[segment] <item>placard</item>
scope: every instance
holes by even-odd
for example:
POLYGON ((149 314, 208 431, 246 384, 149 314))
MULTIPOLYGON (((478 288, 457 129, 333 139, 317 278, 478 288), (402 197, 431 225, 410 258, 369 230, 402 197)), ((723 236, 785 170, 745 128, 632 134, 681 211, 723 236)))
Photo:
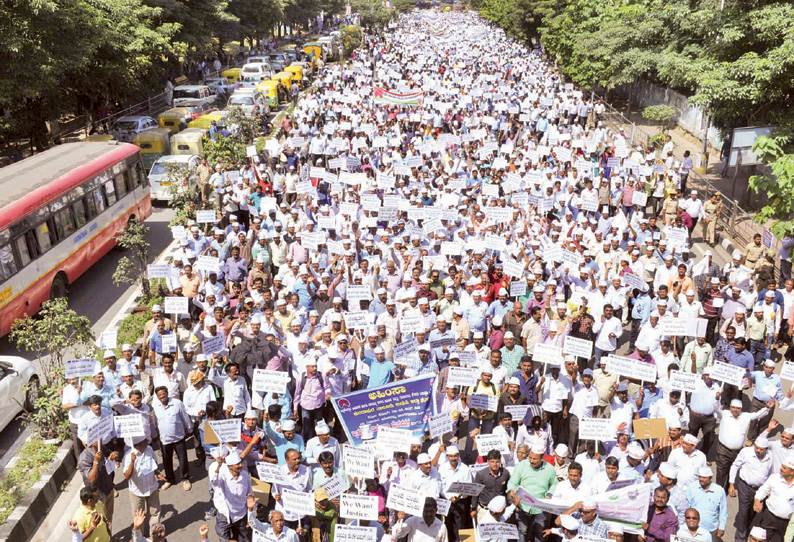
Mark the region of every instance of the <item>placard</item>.
POLYGON ((208 422, 217 436, 221 443, 237 443, 241 441, 242 422, 240 419, 234 418, 233 419, 221 420, 214 420, 208 422))
POLYGON ((581 418, 579 421, 579 440, 594 440, 603 441, 614 440, 615 434, 615 429, 614 422, 608 418, 581 418))
POLYGON ((346 295, 348 302, 353 301, 367 300, 371 300, 371 290, 369 286, 365 285, 356 285, 352 284, 347 286, 346 295))
POLYGON ((519 536, 517 526, 512 524, 506 523, 489 522, 487 523, 478 523, 478 534, 481 539, 493 539, 497 540, 510 539, 519 539, 519 536))
POLYGON ((489 451, 494 449, 498 450, 503 454, 509 454, 510 450, 508 446, 506 435, 502 434, 479 434, 474 437, 477 445, 477 450, 480 456, 485 457, 489 451))
POLYGON ((441 414, 434 416, 429 419, 430 433, 431 438, 436 438, 441 436, 446 433, 451 433, 453 430, 453 421, 450 413, 441 413, 441 414))
POLYGON ((161 347, 163 353, 175 353, 177 350, 177 337, 176 332, 165 332, 166 334, 161 336, 161 347))
POLYGON ((258 477, 262 480, 276 484, 289 485, 290 481, 282 470, 278 464, 263 462, 256 462, 256 466, 258 477))
POLYGON ((471 408, 475 408, 487 410, 494 412, 497 412, 498 402, 498 398, 496 395, 476 394, 472 394, 468 396, 468 406, 471 408))
POLYGON ((280 489, 284 508, 290 510, 291 513, 295 513, 301 517, 306 516, 314 516, 316 513, 316 507, 313 493, 305 493, 284 487, 280 489))
POLYGON ((646 193, 640 190, 635 190, 633 193, 631 203, 633 205, 637 205, 644 209, 647 203, 647 197, 648 197, 646 193))
MULTIPOLYGON (((561 366, 563 361, 563 349, 556 346, 537 343, 535 346, 532 355, 533 361, 548 364, 555 366, 561 366)), ((568 338, 566 337, 566 342, 568 338)))
POLYGON ((455 346, 457 342, 454 337, 444 337, 439 339, 433 340, 429 342, 430 349, 434 349, 446 347, 455 346))
POLYGON ((525 280, 517 280, 510 283, 510 297, 518 297, 526 295, 527 288, 527 284, 525 280))
POLYGON ((679 390, 687 392, 694 392, 701 377, 697 373, 693 373, 676 370, 672 370, 670 378, 670 387, 674 390, 679 390))
POLYGON ((167 314, 184 314, 188 313, 188 297, 165 297, 163 301, 164 301, 164 312, 167 314))
POLYGON ((171 277, 171 265, 167 264, 160 264, 156 265, 147 265, 147 277, 150 279, 159 279, 164 278, 166 279, 171 277))
POLYGON ((525 416, 528 409, 529 405, 505 405, 503 408, 505 413, 509 413, 514 421, 523 420, 524 416, 525 416))
POLYGON ((399 451, 410 452, 410 446, 411 432, 406 430, 396 429, 388 427, 381 427, 377 429, 376 438, 376 446, 381 451, 387 452, 381 455, 384 457, 392 457, 394 452, 399 451))
POLYGON ((114 427, 117 437, 121 438, 142 437, 146 436, 143 421, 143 416, 140 414, 128 414, 130 415, 118 416, 114 416, 114 427))
POLYGON ((117 338, 118 330, 114 329, 103 332, 100 336, 99 343, 99 347, 101 350, 105 350, 109 349, 112 350, 117 348, 117 338))
POLYGON ((350 477, 362 479, 372 478, 374 474, 374 467, 375 455, 372 451, 361 448, 357 448, 349 445, 344 445, 343 450, 343 464, 344 470, 350 477))
MULTIPOLYGON (((343 314, 343 318, 348 329, 367 329, 369 326, 368 313, 363 311, 353 311, 354 306, 351 306, 351 312, 347 312, 343 314)), ((355 300, 351 303, 360 303, 360 300, 355 300)), ((358 308, 357 304, 354 308, 358 308)))
POLYGON ((645 285, 645 283, 641 277, 628 273, 623 275, 623 283, 632 288, 636 288, 641 290, 645 285))
POLYGON ((108 435, 112 433, 114 428, 114 415, 104 415, 95 424, 88 429, 87 436, 87 444, 92 444, 102 440, 108 435))
POLYGON ((65 360, 65 378, 67 379, 93 376, 95 367, 99 362, 93 358, 83 358, 79 359, 65 360))
POLYGON ((581 339, 569 336, 566 336, 564 340, 563 351, 564 353, 588 359, 592 358, 593 342, 585 339, 581 339))
POLYGON ((287 384, 290 378, 288 373, 284 372, 257 368, 253 372, 252 387, 253 391, 265 393, 275 393, 281 395, 286 394, 287 384))
POLYGON ((485 489, 485 484, 461 482, 452 482, 446 490, 444 494, 458 494, 462 496, 471 496, 478 495, 485 489))
POLYGON ((659 325, 662 335, 675 336, 683 336, 692 335, 694 330, 690 326, 691 322, 687 319, 683 318, 665 317, 660 320, 659 325))
POLYGON ((218 334, 217 336, 206 339, 202 342, 203 353, 209 357, 210 356, 216 353, 222 352, 225 348, 224 336, 218 334))
POLYGON ((665 418, 657 418, 649 419, 643 418, 633 420, 633 430, 635 439, 647 439, 664 438, 668 436, 668 430, 667 423, 665 418))
POLYGON ((480 376, 480 370, 476 367, 456 367, 450 366, 448 374, 447 385, 449 387, 459 386, 468 388, 474 386, 477 380, 480 376))
MULTIPOLYGON (((344 518, 353 519, 376 521, 378 520, 378 497, 366 495, 343 493, 340 497, 340 516, 344 518)), ((353 527, 359 529, 372 529, 372 540, 374 540, 375 531, 375 527, 353 527)), ((339 530, 340 524, 336 526, 335 540, 339 540, 339 530)), ((349 527, 345 524, 344 527, 349 527)))
POLYGON ((418 360, 418 341, 414 336, 409 340, 405 340, 395 345, 393 351, 393 356, 395 363, 399 360, 407 360, 411 362, 418 360))
POLYGON ((403 334, 411 334, 425 332, 426 329, 424 324, 418 315, 414 314, 405 314, 400 321, 400 329, 403 334))
POLYGON ((715 361, 712 367, 711 378, 719 381, 737 386, 741 386, 744 377, 746 373, 745 369, 719 361, 715 361))
POLYGON ((220 265, 219 258, 210 256, 198 256, 196 268, 208 274, 219 273, 220 269, 220 265))
POLYGON ((655 365, 626 357, 608 355, 606 371, 611 374, 615 374, 646 382, 655 382, 657 378, 657 370, 655 365))
POLYGON ((421 516, 424 508, 425 496, 416 490, 398 485, 392 485, 388 493, 388 498, 386 506, 391 509, 404 512, 416 516, 421 516))
POLYGON ((349 489, 350 485, 345 479, 341 472, 337 472, 337 473, 320 485, 325 488, 329 495, 330 499, 335 499, 349 489))
POLYGON ((789 361, 785 361, 781 369, 780 375, 781 379, 785 379, 794 381, 794 362, 789 361))
POLYGON ((216 222, 217 218, 216 211, 214 210, 197 210, 196 213, 196 222, 201 224, 202 223, 208 223, 212 224, 216 222))
POLYGON ((173 239, 178 240, 186 238, 186 230, 185 226, 172 226, 171 229, 173 239))

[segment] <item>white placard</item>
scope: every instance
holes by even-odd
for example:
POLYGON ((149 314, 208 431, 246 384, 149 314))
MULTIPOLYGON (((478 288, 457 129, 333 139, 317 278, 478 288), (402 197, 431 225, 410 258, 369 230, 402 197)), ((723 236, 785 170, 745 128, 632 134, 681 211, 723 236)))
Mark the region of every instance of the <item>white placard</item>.
POLYGON ((101 350, 113 349, 117 348, 117 340, 118 330, 114 329, 103 332, 100 336, 99 342, 99 346, 101 350))
POLYGON ((372 451, 361 448, 356 448, 349 445, 344 445, 343 450, 343 467, 348 476, 361 479, 372 478, 374 474, 374 467, 375 455, 372 451))
POLYGON ((281 498, 285 509, 287 509, 301 517, 306 516, 314 516, 316 513, 316 507, 313 493, 306 493, 287 488, 282 488, 281 498))
POLYGON ((719 361, 715 361, 712 369, 711 378, 719 381, 737 386, 741 386, 742 380, 746 373, 744 368, 732 365, 719 361))
POLYGON ((286 393, 287 385, 289 378, 289 374, 281 371, 268 370, 264 369, 254 369, 252 384, 253 391, 268 393, 274 393, 282 395, 286 393))
POLYGON ((613 421, 608 418, 583 418, 579 420, 579 440, 593 440, 604 441, 613 440, 615 436, 615 427, 613 421))
POLYGON ((592 355, 593 347, 593 342, 585 339, 581 339, 569 336, 566 336, 564 340, 563 351, 564 353, 589 359, 592 355))
POLYGON ((448 375, 447 386, 452 387, 458 386, 465 387, 473 387, 480 375, 480 370, 476 367, 456 367, 450 366, 448 375))
POLYGON ((468 406, 471 408, 477 408, 496 412, 498 407, 498 398, 496 395, 478 394, 471 394, 468 398, 468 406))
POLYGON ((431 438, 439 437, 448 432, 452 432, 453 428, 453 422, 450 413, 443 413, 436 416, 431 417, 429 421, 430 433, 431 438))
POLYGON ((519 536, 517 526, 509 523, 492 523, 478 523, 478 532, 480 539, 491 540, 519 539, 519 536))
POLYGON ((687 392, 694 392, 700 379, 699 375, 696 373, 692 373, 676 370, 672 370, 670 378, 670 387, 674 390, 679 390, 687 392))
POLYGON ((167 314, 183 314, 188 313, 188 297, 164 297, 164 312, 167 314))
POLYGON ((147 277, 150 279, 171 278, 171 265, 167 264, 160 264, 158 265, 147 265, 147 277))
POLYGON ((114 415, 107 415, 100 418, 100 420, 90 427, 87 433, 87 443, 92 444, 102 440, 109 434, 113 432, 114 424, 114 415))
POLYGON ((335 499, 344 493, 350 486, 341 473, 338 472, 333 476, 320 485, 326 489, 329 495, 330 499, 335 499))
POLYGON ((657 378, 657 370, 655 365, 638 360, 620 356, 608 355, 606 371, 611 374, 615 374, 646 382, 655 382, 657 378))
POLYGON ((485 484, 461 482, 452 482, 444 493, 448 494, 452 493, 461 495, 462 496, 471 496, 478 495, 485 489, 485 484))
POLYGON ((641 277, 632 274, 626 273, 628 274, 623 275, 623 283, 632 288, 636 288, 641 290, 645 284, 645 283, 641 277))
POLYGON ((423 512, 425 497, 422 493, 412 489, 398 485, 392 485, 389 490, 387 503, 386 506, 391 509, 404 512, 416 516, 421 516, 423 512))
POLYGON ((196 213, 196 223, 215 223, 217 219, 216 210, 197 210, 196 213))
POLYGON ((172 226, 171 229, 173 239, 178 240, 186 238, 186 230, 185 226, 172 226))
POLYGON ((65 365, 65 378, 68 379, 72 378, 89 377, 93 376, 95 366, 98 364, 98 360, 91 358, 83 358, 79 359, 66 360, 65 365))
POLYGON ((494 449, 498 450, 503 454, 509 454, 510 452, 505 434, 477 434, 475 438, 477 445, 477 449, 480 456, 485 457, 489 451, 494 449))
POLYGON ((197 260, 197 264, 196 268, 208 274, 215 273, 219 273, 220 269, 220 265, 219 258, 210 256, 199 256, 197 260))
POLYGON ((527 288, 527 284, 525 280, 517 280, 511 282, 510 287, 510 297, 518 297, 526 295, 527 288))
POLYGON ((222 352, 225 348, 224 336, 218 334, 217 336, 206 339, 202 342, 203 353, 209 357, 216 353, 222 352))
POLYGON ((535 346, 532 355, 533 361, 548 364, 555 366, 561 366, 563 358, 563 349, 556 346, 537 343, 535 346))
POLYGON ((177 337, 176 332, 166 332, 166 334, 161 336, 161 345, 163 353, 175 353, 177 349, 177 337))
POLYGON ((409 452, 412 433, 408 430, 385 427, 379 427, 376 433, 376 445, 379 451, 379 455, 383 457, 392 457, 394 452, 398 451, 409 452))
MULTIPOLYGON (((340 496, 340 516, 344 518, 377 521, 378 517, 378 498, 375 496, 345 493, 340 496)), ((354 529, 372 529, 372 540, 374 541, 375 527, 354 527, 354 529)), ((336 525, 335 540, 339 540, 339 529, 340 525, 336 525)), ((354 540, 362 540, 359 537, 354 540)))
POLYGON ((794 381, 794 362, 789 361, 785 361, 781 369, 780 375, 781 379, 791 380, 794 381))
POLYGON ((278 464, 263 462, 257 462, 256 467, 259 478, 261 480, 276 484, 285 485, 289 485, 290 481, 282 470, 278 464))
POLYGON ((419 317, 418 315, 414 314, 404 315, 400 321, 400 328, 403 334, 411 334, 418 333, 426 331, 425 325, 419 317))
POLYGON ((637 205, 644 208, 647 203, 647 194, 644 192, 639 190, 635 190, 632 196, 631 205, 637 205))
POLYGON ((503 407, 505 413, 509 413, 514 421, 523 420, 524 416, 525 416, 528 409, 529 405, 506 405, 503 407))
POLYGON ((221 443, 237 443, 241 441, 242 420, 235 418, 231 419, 209 421, 210 426, 213 430, 221 443))
POLYGON ((666 317, 660 320, 659 325, 662 335, 675 336, 683 336, 692 335, 694 331, 689 324, 691 324, 690 320, 684 318, 666 317))
POLYGON ((140 414, 129 414, 131 415, 119 416, 114 416, 114 426, 116 434, 120 438, 137 437, 141 437, 145 436, 145 432, 143 422, 143 416, 140 414))
POLYGON ((348 285, 346 292, 347 300, 349 301, 371 300, 371 290, 369 286, 365 285, 348 285))

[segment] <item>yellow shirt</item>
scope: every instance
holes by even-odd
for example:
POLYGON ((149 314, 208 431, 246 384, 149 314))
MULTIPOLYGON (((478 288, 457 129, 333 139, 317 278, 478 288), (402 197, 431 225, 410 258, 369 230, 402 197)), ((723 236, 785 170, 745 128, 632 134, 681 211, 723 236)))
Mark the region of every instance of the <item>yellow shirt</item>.
MULTIPOLYGON (((94 510, 88 509, 85 505, 81 505, 74 515, 73 520, 77 523, 81 533, 89 529, 92 522, 92 516, 95 511, 100 516, 104 514, 104 508, 102 502, 97 502, 94 510)), ((109 542, 111 538, 107 528, 106 522, 102 520, 97 527, 93 530, 89 536, 83 539, 83 542, 109 542)))

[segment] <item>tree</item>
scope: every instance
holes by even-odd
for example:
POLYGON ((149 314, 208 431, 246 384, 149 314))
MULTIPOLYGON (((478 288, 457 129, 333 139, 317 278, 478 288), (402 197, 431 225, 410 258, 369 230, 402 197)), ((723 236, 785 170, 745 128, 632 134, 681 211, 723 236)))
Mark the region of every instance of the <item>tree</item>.
POLYGON ((754 217, 758 223, 769 227, 776 237, 781 238, 788 236, 794 238, 794 154, 790 138, 775 136, 777 137, 760 136, 753 145, 753 151, 756 155, 771 171, 771 175, 752 175, 749 180, 749 186, 754 192, 766 194, 769 203, 760 210, 754 217))
POLYGON ((116 241, 120 248, 132 251, 132 258, 125 256, 120 259, 112 278, 115 285, 120 286, 138 283, 144 298, 149 298, 151 290, 147 272, 149 243, 147 239, 150 228, 137 221, 130 221, 125 229, 117 234, 116 241))
POLYGON ((663 133, 666 133, 671 121, 673 120, 678 112, 676 108, 666 105, 656 105, 646 107, 642 112, 642 117, 647 120, 660 127, 663 133))
POLYGON ((63 371, 66 352, 78 357, 90 354, 93 358, 94 344, 94 336, 89 319, 68 308, 68 300, 64 298, 57 298, 44 302, 36 316, 26 316, 14 322, 9 338, 20 350, 34 353, 41 369, 40 373, 45 385, 53 383, 53 379, 57 380, 56 369, 63 371))

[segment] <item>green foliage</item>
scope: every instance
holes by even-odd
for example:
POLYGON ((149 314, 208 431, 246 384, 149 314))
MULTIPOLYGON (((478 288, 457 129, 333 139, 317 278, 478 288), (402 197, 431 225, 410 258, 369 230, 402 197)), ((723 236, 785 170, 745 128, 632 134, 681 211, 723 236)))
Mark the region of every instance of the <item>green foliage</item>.
POLYGON ((668 105, 653 105, 645 108, 642 112, 642 117, 654 124, 659 125, 663 132, 666 132, 670 123, 675 117, 678 112, 676 108, 668 105))
POLYGON ((383 28, 388 23, 391 18, 391 14, 383 7, 383 2, 379 0, 352 0, 351 4, 353 11, 360 14, 360 22, 362 26, 373 29, 383 28))
POLYGON ((68 416, 68 412, 62 408, 63 386, 65 382, 63 368, 55 368, 56 375, 47 385, 39 386, 33 412, 26 413, 24 417, 27 424, 32 426, 35 434, 42 439, 55 439, 62 441, 70 439, 70 428, 68 416))
POLYGON ((761 136, 757 139, 753 146, 753 150, 757 157, 770 169, 771 175, 752 175, 749 180, 749 186, 755 193, 765 193, 769 203, 754 216, 757 223, 767 225, 771 222, 771 226, 768 226, 776 237, 794 236, 794 150, 786 138, 761 136))
POLYGON ((246 115, 241 107, 237 106, 229 108, 228 125, 234 127, 234 137, 240 139, 246 145, 251 142, 261 134, 261 130, 258 118, 253 116, 246 115))
POLYGON ((63 297, 44 302, 36 317, 27 316, 14 322, 9 338, 18 349, 34 353, 41 369, 42 385, 47 385, 59 378, 56 370, 63 370, 65 356, 68 352, 73 356, 79 357, 93 352, 95 348, 94 336, 89 319, 68 308, 68 300, 63 297))
POLYGON ((118 246, 125 250, 131 251, 131 257, 124 256, 120 260, 112 278, 115 285, 120 286, 138 283, 144 296, 148 296, 150 292, 150 284, 147 271, 149 243, 147 239, 150 228, 136 221, 130 221, 125 229, 117 234, 116 239, 118 246))
POLYGON ((357 26, 346 26, 342 32, 342 41, 344 50, 344 54, 346 58, 350 56, 354 50, 360 46, 362 38, 361 28, 357 26))
POLYGON ((218 136, 215 141, 207 140, 204 145, 204 153, 210 166, 220 163, 226 168, 240 168, 247 160, 245 144, 240 138, 234 136, 226 137, 218 136))
POLYGON ((188 221, 196 219, 196 212, 201 209, 207 209, 214 208, 214 201, 200 207, 201 196, 195 172, 190 170, 186 165, 175 163, 166 163, 166 171, 169 183, 168 190, 169 197, 168 206, 175 210, 175 215, 170 222, 171 226, 178 225, 187 226, 188 221))
POLYGON ((40 438, 35 438, 23 444, 17 453, 17 461, 6 477, 0 483, 0 524, 5 522, 30 488, 40 479, 42 474, 54 459, 59 446, 55 444, 45 444, 40 438))

